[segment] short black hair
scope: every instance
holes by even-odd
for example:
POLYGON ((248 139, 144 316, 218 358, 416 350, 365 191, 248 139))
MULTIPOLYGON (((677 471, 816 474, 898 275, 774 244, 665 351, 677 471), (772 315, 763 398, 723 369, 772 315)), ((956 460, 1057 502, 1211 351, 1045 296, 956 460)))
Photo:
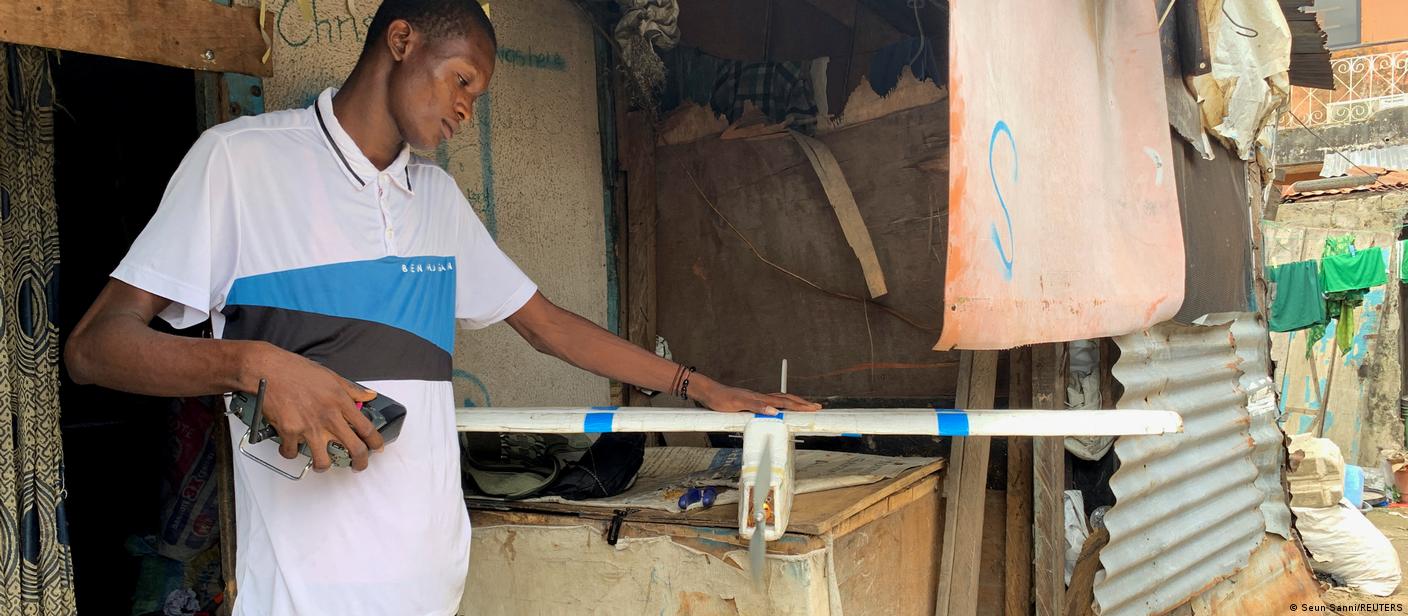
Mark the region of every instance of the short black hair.
POLYGON ((477 29, 487 35, 494 47, 498 45, 494 26, 477 0, 384 0, 377 10, 368 29, 367 36, 362 53, 366 54, 374 45, 378 44, 393 21, 402 18, 433 40, 439 40, 452 35, 467 36, 477 29))

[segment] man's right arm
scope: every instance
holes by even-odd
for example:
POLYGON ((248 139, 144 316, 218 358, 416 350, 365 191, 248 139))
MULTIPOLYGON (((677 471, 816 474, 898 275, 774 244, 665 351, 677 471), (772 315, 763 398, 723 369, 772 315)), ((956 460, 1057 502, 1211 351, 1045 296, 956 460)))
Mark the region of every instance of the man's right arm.
POLYGON ((296 456, 299 442, 308 442, 316 470, 324 470, 331 464, 326 450, 329 439, 343 444, 351 454, 354 470, 366 467, 368 450, 382 447, 382 438, 358 410, 357 403, 369 400, 376 394, 347 381, 321 365, 263 342, 190 338, 161 333, 149 327, 153 318, 170 304, 169 300, 112 278, 71 333, 64 351, 65 363, 72 379, 79 384, 94 384, 131 393, 173 397, 209 395, 233 391, 256 391, 260 379, 266 379, 265 414, 281 436, 281 455, 290 459, 296 456))

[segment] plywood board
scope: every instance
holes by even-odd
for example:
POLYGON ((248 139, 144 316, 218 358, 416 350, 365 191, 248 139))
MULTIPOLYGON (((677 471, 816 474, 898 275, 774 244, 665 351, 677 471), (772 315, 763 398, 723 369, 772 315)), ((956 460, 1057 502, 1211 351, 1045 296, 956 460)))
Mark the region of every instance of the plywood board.
POLYGON ((776 388, 779 359, 790 359, 789 391, 805 396, 946 398, 954 392, 957 354, 933 353, 930 343, 943 317, 936 291, 942 287, 945 196, 943 176, 922 166, 946 156, 948 110, 942 102, 818 136, 832 151, 847 180, 885 276, 889 294, 870 304, 865 277, 809 162, 789 137, 726 141, 711 139, 657 148, 659 330, 677 359, 727 383, 758 389, 776 388))
POLYGON ((930 492, 929 498, 918 500, 867 524, 862 532, 849 533, 835 541, 835 566, 842 605, 846 613, 882 613, 900 616, 931 616, 934 611, 934 588, 941 537, 939 531, 943 514, 936 492, 930 492))
MULTIPOLYGON (((755 588, 746 569, 746 544, 724 529, 625 521, 617 545, 608 545, 604 538, 610 521, 547 513, 472 511, 474 535, 464 606, 466 613, 523 614, 558 613, 589 614, 749 614, 919 616, 931 615, 940 519, 936 475, 910 487, 918 496, 875 516, 850 518, 856 526, 828 543, 819 537, 790 535, 770 544, 764 588, 755 588)), ((893 504, 900 493, 885 499, 893 504)))
MULTIPOLYGON (((936 475, 946 464, 941 458, 929 464, 906 471, 897 477, 872 484, 796 495, 787 534, 820 535, 837 529, 848 520, 878 506, 883 510, 895 507, 901 503, 886 500, 898 494, 912 500, 921 497, 925 489, 933 490, 938 483, 936 475), (928 487, 910 490, 929 479, 935 479, 928 487)), ((681 513, 647 510, 633 512, 629 518, 642 522, 728 529, 736 535, 738 509, 734 506, 717 506, 709 509, 696 509, 681 513)), ((511 508, 516 510, 558 513, 572 513, 591 518, 611 518, 613 509, 592 507, 585 503, 564 504, 519 502, 508 504, 477 501, 470 501, 471 508, 494 507, 511 508)))
MULTIPOLYGON (((154 63, 184 68, 265 76, 272 74, 272 63, 262 63, 266 47, 258 25, 258 9, 221 6, 207 0, 145 0, 141 2, 88 2, 72 0, 0 0, 0 42, 37 46, 154 63)), ((272 33, 273 21, 266 21, 266 27, 272 33)))
POLYGON ((945 325, 936 349, 1003 349, 1027 344, 1120 335, 1170 319, 1183 301, 1184 252, 1172 160, 1158 31, 1152 2, 1053 3, 1042 0, 996 0, 955 4, 951 10, 950 75, 952 118, 949 236, 945 299, 945 325))

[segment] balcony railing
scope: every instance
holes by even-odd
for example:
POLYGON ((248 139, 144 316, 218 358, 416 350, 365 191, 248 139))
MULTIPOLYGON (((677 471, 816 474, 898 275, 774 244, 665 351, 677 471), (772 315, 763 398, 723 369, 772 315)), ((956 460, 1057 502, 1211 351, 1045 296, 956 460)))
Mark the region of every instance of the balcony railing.
MULTIPOLYGON (((1289 111, 1310 127, 1324 126, 1359 122, 1384 109, 1408 106, 1408 49, 1331 59, 1331 64, 1336 86, 1334 90, 1294 87, 1291 92, 1289 111)), ((1288 114, 1280 118, 1280 127, 1297 129, 1301 124, 1288 114)))

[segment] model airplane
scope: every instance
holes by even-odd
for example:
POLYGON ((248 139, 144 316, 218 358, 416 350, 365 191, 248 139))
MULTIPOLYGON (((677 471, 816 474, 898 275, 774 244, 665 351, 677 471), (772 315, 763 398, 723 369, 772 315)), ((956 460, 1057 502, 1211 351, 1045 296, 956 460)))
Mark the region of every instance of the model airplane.
MULTIPOLYGON (((536 407, 514 408, 480 407, 457 409, 457 430, 463 432, 592 433, 623 432, 727 432, 743 434, 742 461, 739 483, 739 535, 750 542, 750 560, 755 581, 761 573, 766 541, 778 540, 786 531, 794 494, 793 435, 856 436, 864 435, 993 436, 1022 436, 1045 437, 1155 435, 1182 432, 1182 419, 1177 413, 1165 410, 969 410, 947 409, 825 409, 815 412, 786 412, 773 416, 756 414, 707 412, 697 408, 628 407, 600 406, 596 407, 536 407)), ((786 392, 786 365, 784 361, 781 392, 786 392)))

